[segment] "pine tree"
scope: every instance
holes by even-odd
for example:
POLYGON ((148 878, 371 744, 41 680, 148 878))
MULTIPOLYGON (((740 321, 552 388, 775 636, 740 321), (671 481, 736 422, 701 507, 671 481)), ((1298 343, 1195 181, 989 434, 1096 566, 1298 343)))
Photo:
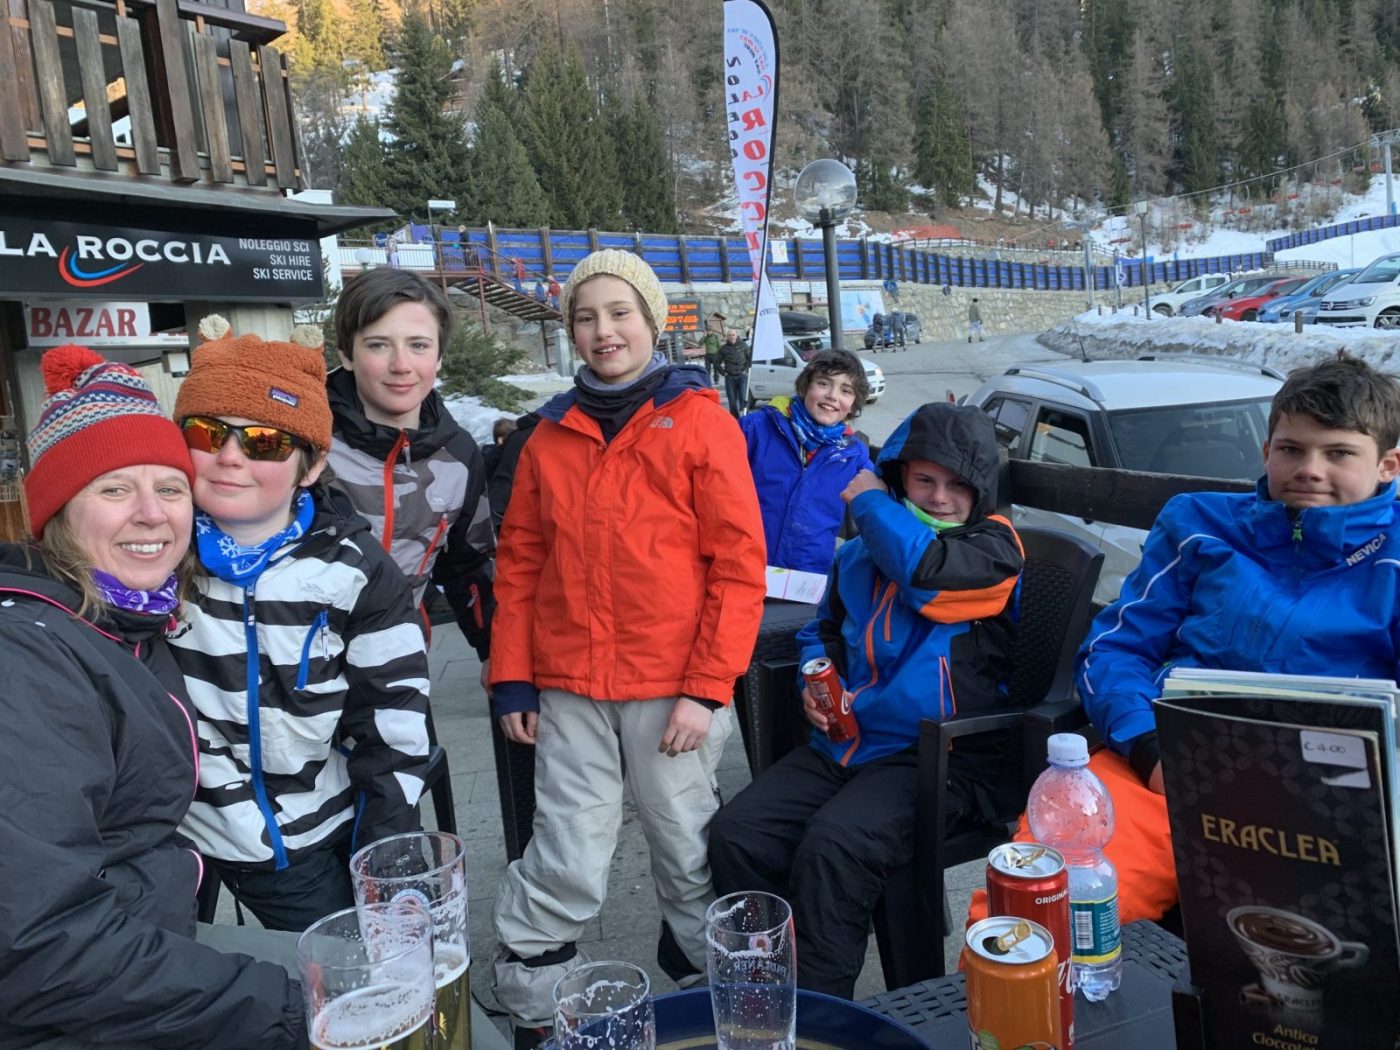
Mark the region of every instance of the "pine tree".
POLYGON ((508 80, 506 73, 497 57, 493 56, 484 81, 482 91, 482 98, 491 102, 515 125, 519 125, 523 120, 523 103, 522 92, 508 80))
POLYGON ((291 52, 293 67, 299 71, 308 72, 313 69, 339 69, 344 57, 344 44, 341 21, 337 15, 332 0, 299 0, 297 7, 297 36, 291 52))
POLYGON ((482 96, 476 111, 476 132, 471 151, 471 163, 474 179, 474 199, 469 220, 472 224, 483 225, 489 221, 499 226, 520 228, 547 225, 550 220, 550 203, 540 187, 526 151, 517 134, 513 123, 488 92, 482 96))
POLYGON ((866 209, 894 212, 902 212, 908 209, 909 194, 897 168, 887 159, 875 153, 858 162, 856 169, 858 189, 858 198, 866 209))
POLYGON ((347 138, 341 156, 341 165, 336 196, 338 202, 349 205, 384 206, 389 195, 386 153, 377 122, 361 116, 353 125, 347 138))
POLYGON ((1213 73, 1206 58, 1190 40, 1180 40, 1173 56, 1175 66, 1171 92, 1171 108, 1177 140, 1177 166, 1179 181, 1187 192, 1200 192, 1216 186, 1220 181, 1220 162, 1214 115, 1213 73))
POLYGON ((1083 29, 1083 49, 1088 61, 1102 122, 1105 128, 1115 127, 1121 108, 1121 97, 1123 89, 1123 76, 1129 61, 1133 36, 1133 25, 1127 0, 1084 0, 1082 17, 1083 29))
POLYGON ((385 127, 393 139, 388 148, 388 204, 405 217, 424 216, 429 198, 456 199, 460 208, 471 210, 470 160, 462 118, 443 109, 453 95, 451 55, 442 39, 432 34, 423 15, 414 9, 405 12, 398 39, 390 52, 398 72, 396 94, 389 108, 385 127))
POLYGON ((620 223, 621 197, 619 161, 587 80, 578 51, 571 45, 563 57, 550 45, 540 50, 527 74, 524 102, 526 144, 541 187, 550 201, 553 225, 568 228, 614 228, 620 223))
POLYGON ((941 69, 934 69, 928 86, 918 100, 915 123, 915 164, 913 173, 917 181, 934 190, 944 206, 956 207, 961 199, 971 195, 974 185, 974 173, 969 135, 961 103, 941 69))
POLYGON ((364 72, 383 69, 385 60, 385 41, 388 34, 388 26, 379 0, 349 0, 344 46, 346 57, 358 63, 364 72))
POLYGON ((439 377, 440 392, 447 397, 465 395, 478 397, 493 407, 508 412, 519 412, 530 395, 527 391, 501 380, 500 376, 510 374, 519 366, 522 354, 516 347, 498 342, 471 319, 457 325, 448 346, 444 349, 439 377))
POLYGON ((660 233, 673 233, 677 231, 675 203, 671 187, 670 174, 658 126, 650 108, 638 98, 629 109, 619 103, 612 111, 613 139, 617 156, 626 160, 626 183, 622 201, 622 218, 625 228, 660 233))

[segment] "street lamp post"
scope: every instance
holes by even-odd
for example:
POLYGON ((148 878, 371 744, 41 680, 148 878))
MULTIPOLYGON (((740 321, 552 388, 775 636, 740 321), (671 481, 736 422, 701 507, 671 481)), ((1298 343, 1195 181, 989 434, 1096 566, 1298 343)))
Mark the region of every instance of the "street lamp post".
POLYGON ((832 344, 834 349, 844 349, 840 303, 839 275, 834 227, 849 214, 856 202, 856 181, 854 173, 844 164, 834 159, 820 159, 809 164, 799 173, 794 189, 794 203, 799 214, 822 230, 824 263, 832 344))
POLYGON ((372 252, 366 247, 362 247, 355 250, 355 258, 360 266, 361 272, 367 271, 373 258, 372 252))
POLYGON ((1134 203, 1134 209, 1139 217, 1141 226, 1142 244, 1142 265, 1144 304, 1146 318, 1150 320, 1152 316, 1150 289, 1151 276, 1149 272, 1147 232, 1147 216, 1149 205, 1148 200, 1140 200, 1134 203))
POLYGON ((437 211, 450 213, 456 211, 457 205, 456 200, 446 199, 428 199, 427 204, 427 212, 433 248, 435 268, 439 273, 443 291, 446 292, 447 288, 444 263, 438 229, 433 220, 433 212, 437 211))

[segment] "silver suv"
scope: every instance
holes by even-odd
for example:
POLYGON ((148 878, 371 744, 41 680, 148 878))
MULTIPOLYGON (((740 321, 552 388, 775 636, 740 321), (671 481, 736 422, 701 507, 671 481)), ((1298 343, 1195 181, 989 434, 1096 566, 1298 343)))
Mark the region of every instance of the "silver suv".
MULTIPOLYGON (((980 387, 967 401, 993 415, 998 439, 1011 457, 1044 462, 1229 479, 1252 479, 1262 474, 1262 445, 1267 439, 1268 408, 1283 379, 1278 372, 1245 362, 1188 355, 1155 355, 1137 360, 1069 362, 1014 367, 980 387)), ((1146 533, 1137 529, 1013 505, 1015 522, 1066 529, 1101 547, 1107 555, 1095 600, 1104 604, 1116 598, 1124 577, 1137 565, 1146 533)))

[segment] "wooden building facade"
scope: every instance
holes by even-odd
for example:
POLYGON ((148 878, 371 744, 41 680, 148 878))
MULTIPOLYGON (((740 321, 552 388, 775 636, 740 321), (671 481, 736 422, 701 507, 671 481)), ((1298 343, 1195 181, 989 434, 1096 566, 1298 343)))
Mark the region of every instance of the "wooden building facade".
POLYGON ((292 305, 322 298, 325 278, 319 238, 390 216, 388 211, 314 203, 293 197, 307 185, 286 58, 272 43, 286 30, 281 22, 246 14, 240 0, 223 5, 193 0, 0 0, 0 394, 0 538, 14 538, 22 529, 17 472, 24 468, 22 441, 43 396, 36 363, 45 347, 76 341, 141 368, 168 406, 187 362, 188 338, 201 316, 215 310, 228 316, 236 329, 282 338, 290 330, 292 305))

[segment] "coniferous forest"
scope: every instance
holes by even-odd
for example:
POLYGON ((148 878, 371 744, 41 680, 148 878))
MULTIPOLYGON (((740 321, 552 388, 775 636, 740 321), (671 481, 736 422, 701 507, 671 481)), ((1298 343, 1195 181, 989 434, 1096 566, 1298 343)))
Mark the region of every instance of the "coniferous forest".
MULTIPOLYGON (((1276 172, 1303 164, 1298 178, 1339 184, 1369 171, 1368 137, 1400 125, 1400 0, 767 0, 778 24, 781 59, 777 163, 791 173, 818 156, 837 156, 856 170, 865 209, 936 214, 982 192, 996 207, 1047 215, 1088 202, 1110 209, 1144 197, 1201 195, 1230 183, 1242 199, 1276 192, 1276 172)), ((718 0, 261 0, 255 10, 287 21, 303 132, 315 185, 335 189, 342 203, 384 204, 421 219, 425 197, 451 197, 459 203, 457 223, 696 232, 727 224, 728 164, 721 68, 723 10, 718 0), (397 91, 381 125, 366 115, 363 99, 374 70, 398 69, 397 91)))

